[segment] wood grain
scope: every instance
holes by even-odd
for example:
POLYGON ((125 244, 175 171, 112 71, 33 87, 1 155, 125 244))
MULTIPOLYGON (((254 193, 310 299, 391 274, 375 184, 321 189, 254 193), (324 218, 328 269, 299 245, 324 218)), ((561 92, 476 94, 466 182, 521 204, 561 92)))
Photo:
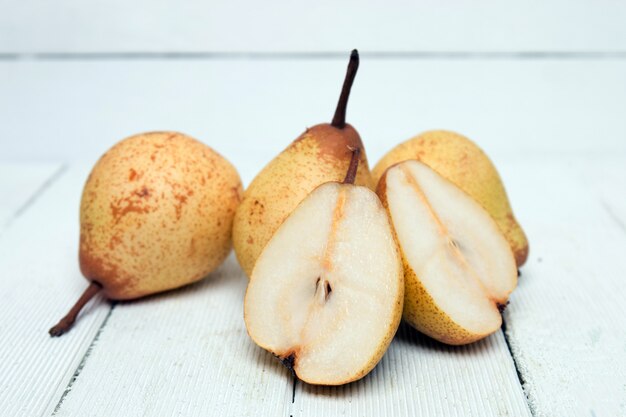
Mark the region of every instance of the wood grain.
POLYGON ((505 313, 506 333, 535 417, 550 416, 611 416, 626 415, 626 309, 624 305, 626 258, 626 232, 617 220, 626 218, 623 204, 626 174, 626 157, 614 155, 608 156, 589 155, 584 157, 556 159, 548 157, 530 159, 522 156, 506 165, 502 173, 510 180, 508 184, 515 205, 532 244, 528 264, 523 267, 518 287, 505 313))
POLYGON ((218 415, 225 416, 287 415, 287 409, 291 403, 292 388, 290 374, 272 355, 256 347, 248 336, 244 326, 242 301, 247 283, 247 279, 232 255, 223 266, 204 280, 189 287, 131 302, 117 304, 98 341, 88 358, 73 387, 57 410, 58 416, 111 416, 177 415, 194 416, 218 415))
POLYGON ((383 359, 370 375, 355 383, 340 387, 319 387, 300 385, 296 395, 293 416, 349 416, 372 415, 415 416, 531 416, 505 341, 500 331, 484 340, 467 346, 453 347, 441 344, 419 333, 404 323, 383 359))

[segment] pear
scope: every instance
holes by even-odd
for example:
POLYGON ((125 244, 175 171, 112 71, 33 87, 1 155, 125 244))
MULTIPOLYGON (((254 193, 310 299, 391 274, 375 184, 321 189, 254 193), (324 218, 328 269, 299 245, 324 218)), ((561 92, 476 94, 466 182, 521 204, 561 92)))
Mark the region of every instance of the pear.
POLYGON ((507 241, 495 222, 485 209, 462 190, 423 163, 415 160, 408 160, 392 166, 382 176, 377 191, 389 214, 402 256, 405 274, 405 284, 404 319, 415 328, 441 342, 456 345, 469 343, 483 338, 499 329, 502 321, 500 311, 506 304, 509 296, 517 284, 517 271, 513 253, 507 241))
POLYGON ((514 216, 501 179, 494 165, 483 151, 473 142, 469 139, 456 133, 447 131, 429 131, 398 145, 386 154, 378 163, 371 172, 377 183, 386 169, 396 163, 410 159, 416 159, 425 163, 444 177, 462 189, 486 209, 488 213, 492 216, 506 237, 515 255, 517 266, 522 266, 527 259, 529 250, 528 241, 524 232, 514 216))
MULTIPOLYGON (((364 149, 359 135, 353 127, 345 123, 346 108, 351 88, 359 63, 358 51, 352 52, 341 94, 332 123, 316 125, 308 129, 265 167, 254 179, 245 192, 243 200, 236 213, 233 228, 233 240, 236 256, 243 269, 249 277, 254 265, 263 248, 283 221, 308 194, 320 184, 330 181, 341 181, 349 164, 352 148, 364 149)), ((356 176, 356 184, 375 189, 375 184, 371 178, 365 154, 362 150, 359 170, 356 176)))
POLYGON ((401 319, 404 287, 402 263, 386 212, 376 194, 366 187, 354 185, 359 150, 357 147, 344 182, 328 182, 319 186, 304 199, 277 230, 260 255, 251 275, 244 301, 244 317, 249 335, 258 345, 276 355, 300 379, 311 384, 340 385, 362 378, 379 362, 391 342, 401 319))
POLYGON ((239 174, 228 161, 209 147, 190 137, 176 132, 153 132, 133 136, 119 142, 101 157, 94 167, 84 187, 80 209, 80 237, 79 260, 81 272, 90 283, 83 295, 66 316, 48 332, 53 336, 59 336, 71 328, 81 308, 99 291, 107 298, 113 300, 129 300, 172 289, 200 280, 221 264, 231 249, 231 232, 233 217, 243 192, 239 174))

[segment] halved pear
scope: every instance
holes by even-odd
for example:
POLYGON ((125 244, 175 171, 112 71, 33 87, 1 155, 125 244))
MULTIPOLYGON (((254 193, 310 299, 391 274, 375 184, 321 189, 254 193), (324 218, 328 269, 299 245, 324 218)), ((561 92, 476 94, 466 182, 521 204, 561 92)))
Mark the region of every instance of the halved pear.
POLYGON ((500 309, 505 303, 518 282, 515 258, 509 244, 495 222, 485 209, 462 190, 420 161, 408 160, 393 166, 386 171, 378 185, 378 193, 388 211, 402 255, 405 271, 405 292, 404 315, 405 320, 422 332, 442 342, 455 345, 473 342, 495 332, 502 324, 500 309))
POLYGON ((404 288, 402 262, 386 212, 376 194, 367 188, 347 183, 329 182, 318 187, 301 202, 278 229, 261 253, 253 270, 245 297, 244 316, 249 335, 260 346, 276 355, 304 382, 325 385, 340 385, 362 378, 379 362, 394 336, 401 318, 404 288))

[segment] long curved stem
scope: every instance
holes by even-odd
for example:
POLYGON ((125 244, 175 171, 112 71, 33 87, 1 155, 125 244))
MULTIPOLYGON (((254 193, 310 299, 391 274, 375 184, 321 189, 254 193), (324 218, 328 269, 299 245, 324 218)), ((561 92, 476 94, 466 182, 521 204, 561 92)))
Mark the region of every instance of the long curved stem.
POLYGON ((351 53, 351 54, 344 82, 341 93, 331 125, 337 128, 341 129, 345 127, 346 111, 347 105, 351 90, 359 65, 359 56, 358 52, 355 48, 351 53))
POLYGON ((89 285, 78 300, 66 315, 54 326, 49 331, 50 337, 57 337, 70 330, 74 323, 81 309, 102 289, 101 285, 94 281, 91 281, 89 285))

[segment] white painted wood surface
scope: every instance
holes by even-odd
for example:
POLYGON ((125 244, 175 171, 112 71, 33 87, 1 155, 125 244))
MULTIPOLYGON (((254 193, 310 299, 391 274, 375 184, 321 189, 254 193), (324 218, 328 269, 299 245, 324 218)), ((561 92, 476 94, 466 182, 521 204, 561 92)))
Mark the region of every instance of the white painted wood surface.
MULTIPOLYGON (((64 315, 86 285, 78 269, 78 205, 82 186, 88 171, 71 169, 59 175, 42 190, 41 183, 31 186, 31 190, 39 194, 0 236, 0 268, 2 275, 0 282, 0 373, 3 377, 0 383, 0 416, 29 416, 50 415, 80 363, 110 308, 108 304, 99 299, 86 307, 71 337, 51 339, 46 331, 64 315)), ((14 166, 11 171, 19 181, 18 171, 14 166)), ((1 168, 0 172, 7 172, 8 168, 1 168)))
POLYGON ((622 220, 626 218, 626 157, 622 155, 590 155, 557 159, 551 156, 528 158, 521 156, 505 165, 504 171, 514 202, 531 242, 530 256, 505 317, 508 339, 535 417, 552 416, 626 416, 626 281, 623 276, 626 269, 626 230, 622 220))
POLYGON ((65 0, 61 3, 42 0, 0 0, 0 52, 176 52, 204 51, 215 52, 312 52, 343 51, 358 46, 365 51, 618 51, 626 50, 625 3, 620 1, 600 0, 505 1, 481 0, 471 2, 401 1, 391 2, 350 0, 341 2, 326 0, 305 3, 286 0, 275 0, 261 4, 243 0, 195 0, 180 2, 174 0, 85 2, 80 0, 65 0))
MULTIPOLYGON (((75 262, 76 210, 78 199, 87 168, 71 168, 49 187, 0 238, 0 264, 3 270, 17 271, 4 280, 2 329, 12 342, 0 346, 1 356, 15 360, 0 362, 9 384, 3 385, 1 398, 13 398, 0 405, 14 414, 47 415, 56 408, 59 415, 131 415, 156 414, 209 415, 218 409, 220 415, 358 415, 378 410, 395 415, 529 415, 508 349, 501 333, 470 347, 454 348, 438 345, 404 326, 378 368, 364 380, 341 388, 319 388, 297 385, 295 403, 291 403, 291 378, 275 359, 254 346, 246 335, 241 314, 241 302, 246 282, 232 256, 220 270, 201 283, 188 288, 115 307, 88 355, 84 355, 110 308, 101 299, 95 302, 72 332, 59 340, 48 339, 45 332, 52 320, 61 314, 85 286, 75 262), (28 245, 10 245, 26 234, 34 236, 28 245), (33 301, 37 310, 12 302, 12 298, 33 301), (80 363, 80 371, 67 393, 63 394, 80 363), (36 262, 30 262, 33 252, 40 254, 36 262)), ((553 157, 536 155, 502 158, 500 166, 515 208, 531 239, 531 256, 505 315, 507 333, 534 416, 622 415, 624 411, 626 372, 626 338, 623 301, 626 285, 622 277, 626 233, 616 220, 626 217, 619 194, 606 192, 625 185, 626 167, 623 155, 553 157)))
MULTIPOLYGON (((16 160, 78 160, 92 163, 111 145, 125 136, 147 130, 181 129, 213 146, 236 165, 247 184, 261 167, 309 126, 331 120, 346 66, 346 59, 335 60, 207 61, 163 61, 0 62, 0 104, 4 133, 13 141, 2 141, 0 153, 16 160)), ((395 144, 427 129, 446 128, 461 132, 476 140, 497 161, 502 156, 548 152, 558 155, 576 152, 624 152, 626 95, 626 61, 569 61, 547 60, 534 61, 412 60, 370 60, 363 58, 350 101, 348 119, 361 133, 371 161, 375 161, 395 144)))
MULTIPOLYGON (((213 277, 198 286, 135 303, 118 305, 73 388, 59 409, 59 415, 109 415, 124 412, 131 416, 153 411, 201 415, 213 398, 223 399, 219 406, 224 415, 247 415, 251 408, 293 415, 358 415, 366 411, 381 410, 398 415, 523 415, 528 412, 504 340, 500 333, 481 343, 463 348, 443 347, 404 327, 378 368, 363 381, 340 388, 318 388, 298 385, 294 404, 290 404, 291 379, 272 358, 253 346, 245 334, 240 310, 245 281, 232 259, 213 277), (273 400, 259 403, 247 394, 253 387, 264 389, 259 398, 273 400), (242 355, 224 356, 234 350, 242 355), (157 328, 163 320, 166 330, 157 328), (215 381, 231 381, 216 386, 215 381)), ((501 165, 516 209, 531 238, 531 257, 505 316, 508 335, 534 416, 622 415, 626 365, 623 296, 626 286, 619 273, 623 268, 620 256, 626 246, 626 235, 604 207, 599 194, 603 183, 615 189, 624 184, 626 165, 622 156, 595 156, 589 159, 574 155, 558 160, 548 156, 506 158, 501 165), (593 249, 603 240, 609 247, 605 254, 593 249), (599 175, 608 169, 610 176, 599 175)), ((620 208, 611 206, 620 217, 626 215, 620 208)))

